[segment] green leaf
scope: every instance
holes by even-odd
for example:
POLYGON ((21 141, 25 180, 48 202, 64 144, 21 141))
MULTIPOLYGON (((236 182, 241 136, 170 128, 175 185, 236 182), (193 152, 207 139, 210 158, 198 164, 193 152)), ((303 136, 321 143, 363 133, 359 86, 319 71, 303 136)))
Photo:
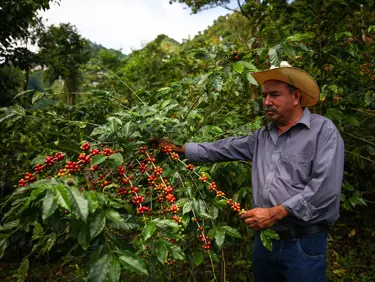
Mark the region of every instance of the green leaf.
POLYGON ((30 163, 31 165, 42 164, 44 163, 45 159, 45 157, 37 157, 33 159, 30 163))
POLYGON ((87 280, 88 278, 88 282, 103 282, 107 281, 107 276, 111 260, 111 258, 109 254, 105 254, 105 255, 98 259, 95 263, 91 264, 88 275, 87 280))
POLYGON ((16 280, 17 282, 21 282, 25 281, 26 278, 28 274, 29 266, 29 262, 28 258, 25 258, 21 263, 15 275, 16 280))
POLYGON ((121 264, 127 269, 138 273, 148 275, 148 272, 144 262, 142 258, 136 254, 128 250, 123 250, 119 251, 120 256, 117 258, 119 259, 121 264))
POLYGON ((106 223, 106 219, 105 215, 101 210, 97 210, 95 214, 94 215, 93 219, 90 224, 90 236, 91 240, 93 239, 101 233, 106 223))
POLYGON ((152 237, 154 233, 156 230, 156 222, 149 222, 149 223, 145 225, 142 231, 141 235, 144 241, 145 241, 152 237))
POLYGON ((188 198, 182 198, 176 201, 176 205, 180 206, 178 207, 183 207, 185 204, 186 203, 190 201, 188 198))
POLYGON ((293 35, 288 37, 287 40, 288 41, 307 41, 314 38, 315 36, 316 35, 312 32, 308 32, 310 33, 297 33, 293 35))
POLYGON ((104 162, 108 157, 104 155, 100 154, 98 155, 96 155, 91 158, 92 160, 91 164, 92 166, 94 165, 98 165, 104 162))
POLYGON ((109 127, 112 133, 114 133, 118 131, 119 124, 120 125, 122 125, 122 123, 120 119, 116 117, 109 117, 107 118, 109 126, 109 127))
POLYGON ((107 209, 106 212, 106 218, 114 223, 120 229, 124 222, 124 218, 120 215, 120 213, 113 209, 107 209))
POLYGON ((359 192, 355 192, 349 199, 350 204, 354 207, 357 205, 367 206, 366 202, 364 200, 359 192))
POLYGON ((218 228, 215 233, 214 237, 217 245, 218 245, 219 249, 223 244, 225 239, 225 231, 222 229, 218 228))
POLYGON ((217 200, 215 203, 216 206, 223 207, 227 206, 227 201, 224 199, 219 199, 221 200, 217 200))
MULTIPOLYGON (((161 104, 161 108, 164 109, 169 103, 170 105, 171 100, 166 100, 161 104)), ((160 90, 161 89, 157 90, 160 91, 160 90)))
POLYGON ((18 227, 19 225, 20 220, 18 219, 16 220, 14 220, 6 223, 2 226, 0 226, 0 231, 3 231, 12 229, 18 227))
POLYGON ((138 228, 139 225, 135 223, 129 223, 125 222, 125 220, 116 210, 112 209, 107 209, 106 211, 106 215, 107 219, 111 221, 113 223, 116 228, 124 230, 131 230, 137 228, 138 228))
POLYGON ((281 43, 281 46, 285 54, 289 57, 293 59, 297 56, 296 55, 295 52, 291 46, 288 42, 285 41, 281 43))
POLYGON ((85 191, 85 194, 89 200, 89 212, 93 214, 96 210, 99 205, 98 196, 97 192, 93 191, 85 191))
POLYGON ((45 93, 46 92, 42 92, 36 91, 38 92, 35 92, 32 98, 32 104, 33 104, 38 101, 42 98, 44 97, 45 93))
POLYGON ((277 48, 276 46, 270 48, 268 53, 270 62, 272 66, 274 66, 279 67, 281 62, 281 61, 278 54, 276 47, 277 48))
POLYGON ((199 214, 199 217, 206 219, 214 219, 209 214, 202 210, 203 211, 201 211, 197 214, 199 214))
POLYGON ((44 236, 44 232, 43 228, 39 223, 35 223, 34 226, 33 234, 32 236, 32 240, 35 240, 40 238, 44 236))
POLYGON ((216 206, 211 206, 209 212, 210 217, 215 220, 218 216, 219 213, 218 208, 214 207, 216 206))
POLYGON ((205 210, 205 206, 203 201, 200 199, 198 200, 194 198, 192 202, 192 207, 195 212, 200 213, 200 212, 205 210))
POLYGON ((210 77, 210 81, 213 88, 215 88, 217 92, 220 92, 222 90, 223 82, 223 81, 220 75, 215 73, 213 73, 210 77))
POLYGON ((192 209, 192 202, 190 201, 188 202, 186 202, 183 207, 183 214, 185 214, 191 211, 192 209))
POLYGON ((241 234, 235 229, 233 227, 227 226, 221 226, 220 229, 224 230, 226 233, 227 234, 233 237, 240 238, 242 238, 241 234))
POLYGON ((123 163, 123 155, 122 157, 121 153, 115 153, 117 154, 113 154, 109 156, 109 159, 112 160, 113 163, 116 168, 123 163))
POLYGON ((190 215, 185 214, 185 215, 182 216, 182 224, 185 229, 188 225, 190 221, 190 215))
POLYGON ((215 237, 215 235, 219 227, 215 228, 210 229, 207 235, 210 237, 215 237))
POLYGON ((80 228, 79 229, 78 238, 78 242, 83 249, 86 250, 88 249, 90 241, 90 234, 88 226, 85 224, 81 224, 80 228))
POLYGON ((256 39, 257 38, 252 38, 248 40, 247 45, 249 48, 250 49, 252 49, 252 46, 256 39))
POLYGON ((156 240, 154 241, 155 251, 156 255, 159 261, 163 264, 165 263, 168 256, 169 250, 167 245, 165 241, 163 240, 156 240))
POLYGON ((260 237, 261 241, 265 248, 266 247, 271 253, 272 249, 272 241, 270 237, 268 236, 267 235, 265 231, 263 229, 260 233, 260 237))
MULTIPOLYGON (((111 207, 115 209, 123 209, 123 208, 127 210, 129 212, 127 213, 132 213, 133 207, 127 202, 120 199, 119 199, 114 198, 109 200, 108 207, 111 207)), ((111 185, 110 185, 106 187, 111 187, 111 185)))
POLYGON ((121 271, 121 266, 118 260, 114 258, 110 263, 109 266, 107 274, 107 282, 116 282, 120 281, 121 271))
POLYGON ((26 137, 24 134, 20 133, 21 137, 20 138, 20 142, 22 145, 25 141, 26 137))
POLYGON ((69 196, 67 191, 67 187, 62 184, 61 184, 54 186, 52 189, 54 196, 54 198, 58 204, 59 205, 64 208, 70 211, 71 211, 70 202, 69 196))
POLYGON ((340 33, 335 33, 335 39, 336 41, 342 37, 344 36, 347 37, 352 37, 352 34, 349 32, 338 32, 340 33))
POLYGON ((49 235, 41 251, 43 252, 41 253, 46 253, 50 251, 55 244, 56 242, 56 233, 53 233, 49 235))
POLYGON ((197 267, 198 266, 203 262, 204 256, 202 252, 200 252, 196 251, 196 253, 195 251, 193 255, 194 263, 197 267))
POLYGON ((239 61, 238 63, 243 65, 244 67, 252 72, 257 72, 258 70, 252 63, 244 61, 239 61))
POLYGON ((267 236, 272 239, 279 240, 280 240, 280 238, 278 234, 276 233, 277 232, 271 229, 265 229, 267 230, 263 230, 263 233, 267 236))
POLYGON ((159 228, 163 228, 170 227, 175 229, 179 229, 180 227, 175 221, 167 219, 163 220, 162 220, 157 223, 157 225, 159 228))
POLYGON ((234 65, 233 63, 233 68, 237 73, 241 74, 244 70, 244 65, 238 62, 237 61, 234 65))
POLYGON ((24 108, 17 104, 5 109, 7 109, 7 110, 5 114, 0 118, 0 123, 1 123, 5 120, 12 117, 16 117, 13 119, 17 119, 21 117, 26 116, 26 113, 24 108))
POLYGON ((175 245, 171 245, 169 248, 170 252, 174 259, 179 260, 185 260, 186 258, 184 253, 181 249, 181 248, 175 245))
POLYGON ((49 189, 45 195, 43 202, 43 208, 42 219, 45 220, 53 214, 56 210, 58 206, 54 199, 54 196, 53 191, 50 190, 49 189))
POLYGON ((128 138, 131 132, 130 131, 131 123, 130 121, 126 123, 124 127, 124 136, 122 137, 127 138, 128 138))
POLYGON ((72 209, 72 213, 79 217, 80 218, 86 223, 87 219, 89 212, 88 205, 88 201, 84 198, 83 193, 81 193, 78 189, 74 187, 70 187, 69 191, 70 196, 70 200, 72 209))
POLYGON ((15 99, 21 96, 22 96, 35 93, 35 90, 25 90, 27 91, 23 91, 14 96, 13 100, 14 99, 15 99))
POLYGON ((9 243, 8 240, 8 236, 4 236, 4 235, 0 237, 0 259, 2 258, 7 247, 9 243))

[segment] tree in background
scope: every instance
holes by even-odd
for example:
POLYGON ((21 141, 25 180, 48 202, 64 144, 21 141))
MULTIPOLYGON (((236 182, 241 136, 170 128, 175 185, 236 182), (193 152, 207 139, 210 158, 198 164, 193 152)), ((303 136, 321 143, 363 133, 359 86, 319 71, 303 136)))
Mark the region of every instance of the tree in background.
MULTIPOLYGON (((51 0, 35 0, 31 1, 27 0, 2 0, 0 6, 0 18, 2 19, 0 22, 0 56, 2 56, 3 52, 14 44, 16 40, 22 39, 28 36, 30 26, 38 20, 37 15, 38 10, 42 9, 44 10, 49 9, 51 0)), ((56 3, 60 2, 57 0, 52 0, 56 3)))
POLYGON ((35 61, 35 55, 26 48, 17 46, 16 43, 27 42, 33 35, 33 31, 32 27, 36 26, 41 22, 37 15, 38 10, 48 10, 51 2, 59 3, 59 0, 36 0, 32 1, 26 0, 2 0, 0 3, 0 68, 1 75, 0 84, 0 106, 6 106, 10 105, 14 102, 12 99, 17 92, 23 89, 26 90, 28 81, 30 67, 35 61), (22 84, 22 74, 21 70, 24 71, 24 80, 22 84))
POLYGON ((88 43, 86 39, 82 38, 78 33, 76 28, 70 24, 60 24, 60 26, 50 26, 47 30, 40 32, 38 43, 40 50, 38 54, 42 64, 48 67, 47 73, 50 80, 55 80, 60 77, 65 80, 66 100, 68 104, 74 104, 74 93, 78 91, 79 86, 81 82, 81 66, 89 61, 90 55, 86 47, 88 43))

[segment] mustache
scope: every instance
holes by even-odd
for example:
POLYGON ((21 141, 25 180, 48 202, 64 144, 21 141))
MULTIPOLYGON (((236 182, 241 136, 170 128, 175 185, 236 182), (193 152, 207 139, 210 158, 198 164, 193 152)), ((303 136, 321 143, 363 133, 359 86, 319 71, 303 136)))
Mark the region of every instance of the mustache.
POLYGON ((274 107, 268 107, 264 109, 265 113, 267 111, 277 112, 277 109, 274 107))

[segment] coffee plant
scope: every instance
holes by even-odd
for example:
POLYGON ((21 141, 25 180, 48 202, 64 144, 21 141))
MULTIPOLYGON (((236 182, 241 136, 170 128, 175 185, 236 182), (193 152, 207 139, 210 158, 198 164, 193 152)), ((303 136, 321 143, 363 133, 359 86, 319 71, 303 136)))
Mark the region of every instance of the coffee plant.
MULTIPOLYGON (((215 273, 213 264, 227 237, 242 238, 236 229, 218 221, 219 212, 228 206, 235 214, 242 214, 241 204, 226 196, 209 176, 198 167, 186 162, 168 146, 160 147, 143 145, 124 155, 122 147, 112 147, 102 144, 91 144, 86 142, 81 145, 82 153, 75 159, 62 152, 35 161, 34 172, 26 172, 25 176, 17 182, 19 187, 3 205, 11 207, 3 217, 1 229, 1 256, 7 247, 10 238, 17 232, 31 233, 32 246, 30 253, 23 258, 17 275, 25 277, 29 268, 29 256, 46 254, 58 245, 70 242, 71 248, 65 256, 66 259, 82 250, 87 258, 87 281, 119 281, 122 269, 142 275, 151 275, 159 265, 170 265, 188 262, 199 265, 205 257, 211 261, 213 277, 215 273)), ((270 238, 276 235, 269 230, 262 233, 262 237, 266 246, 270 248, 270 238)))

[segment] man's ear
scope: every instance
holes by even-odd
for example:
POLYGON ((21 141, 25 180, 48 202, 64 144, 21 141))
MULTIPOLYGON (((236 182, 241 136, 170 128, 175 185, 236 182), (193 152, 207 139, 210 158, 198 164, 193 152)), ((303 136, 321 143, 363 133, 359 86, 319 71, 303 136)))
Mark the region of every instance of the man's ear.
POLYGON ((294 105, 297 105, 301 103, 302 93, 302 91, 298 89, 299 90, 296 90, 293 94, 294 101, 293 102, 294 105))

